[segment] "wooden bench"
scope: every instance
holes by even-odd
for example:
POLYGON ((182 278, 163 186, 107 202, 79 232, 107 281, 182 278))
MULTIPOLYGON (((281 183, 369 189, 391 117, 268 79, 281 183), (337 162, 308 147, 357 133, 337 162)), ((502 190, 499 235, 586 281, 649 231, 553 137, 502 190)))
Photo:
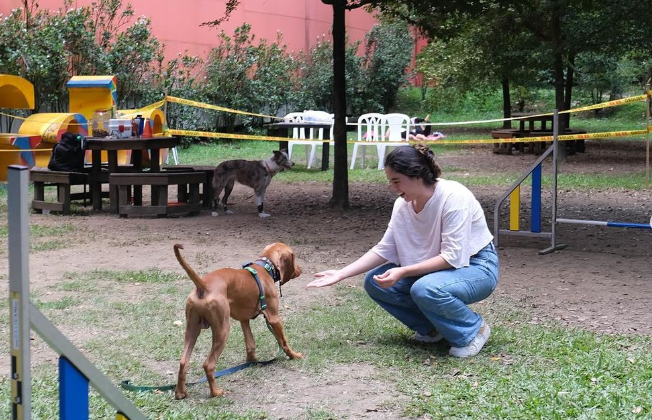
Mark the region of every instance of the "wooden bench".
POLYGON ((199 184, 204 182, 206 175, 202 172, 158 172, 154 173, 112 173, 109 180, 110 186, 118 188, 118 200, 117 205, 119 217, 126 217, 130 215, 156 215, 160 217, 165 217, 170 214, 185 213, 198 214, 202 207, 199 195, 199 184), (131 194, 131 187, 141 187, 147 185, 151 186, 151 199, 149 205, 140 204, 132 205, 131 194), (168 202, 168 190, 170 185, 178 185, 183 194, 178 194, 178 202, 168 202))
MULTIPOLYGON (((175 165, 173 166, 164 166, 162 171, 173 172, 203 172, 206 177, 201 186, 200 197, 203 203, 204 208, 210 209, 212 205, 213 193, 212 182, 214 174, 215 166, 180 165, 175 165)), ((183 197, 182 191, 179 191, 179 196, 183 197)))
POLYGON ((86 206, 86 199, 90 199, 90 191, 86 192, 86 185, 89 185, 89 175, 86 173, 58 171, 52 171, 46 168, 41 168, 35 167, 30 170, 30 179, 34 184, 34 198, 32 202, 32 207, 36 212, 41 213, 45 210, 61 212, 63 214, 70 214, 71 200, 76 200, 83 199, 86 206), (57 187, 57 202, 52 202, 45 201, 45 187, 52 187, 57 187), (71 193, 71 185, 84 185, 84 193, 71 193))

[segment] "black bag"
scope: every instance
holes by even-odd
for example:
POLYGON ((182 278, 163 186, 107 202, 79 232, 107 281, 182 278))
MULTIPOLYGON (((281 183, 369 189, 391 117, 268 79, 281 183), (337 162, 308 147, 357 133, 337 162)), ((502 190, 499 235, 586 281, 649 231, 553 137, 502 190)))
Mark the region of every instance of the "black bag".
POLYGON ((54 171, 79 172, 84 172, 84 151, 83 136, 75 134, 66 131, 62 136, 60 141, 56 144, 52 150, 52 154, 47 168, 54 171))

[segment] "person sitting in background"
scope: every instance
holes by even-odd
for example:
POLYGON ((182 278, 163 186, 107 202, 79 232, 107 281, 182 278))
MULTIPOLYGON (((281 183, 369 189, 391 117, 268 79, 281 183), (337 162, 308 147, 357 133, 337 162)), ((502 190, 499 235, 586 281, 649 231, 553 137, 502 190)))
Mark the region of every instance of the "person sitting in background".
MULTIPOLYGON (((436 132, 431 134, 432 126, 428 124, 430 116, 429 113, 424 119, 416 117, 411 118, 411 129, 407 140, 419 140, 417 141, 436 140, 441 138, 445 136, 441 132, 436 132)), ((405 133, 402 133, 402 138, 405 138, 405 133)))

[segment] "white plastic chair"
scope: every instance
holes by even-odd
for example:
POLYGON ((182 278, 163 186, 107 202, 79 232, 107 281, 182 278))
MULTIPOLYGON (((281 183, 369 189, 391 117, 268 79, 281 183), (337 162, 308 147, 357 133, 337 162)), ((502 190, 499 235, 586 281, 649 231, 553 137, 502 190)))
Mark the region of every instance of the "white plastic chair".
POLYGON ((389 147, 396 147, 406 145, 411 121, 409 116, 405 114, 395 113, 383 115, 380 121, 381 131, 381 137, 378 146, 378 156, 379 160, 378 169, 384 169, 384 161, 389 147), (402 133, 405 133, 405 138, 402 137, 402 133))
MULTIPOLYGON (((309 123, 324 123, 331 124, 330 134, 332 139, 333 134, 332 133, 334 121, 334 114, 323 111, 308 110, 304 110, 303 114, 304 116, 304 122, 309 123)), ((308 138, 312 139, 323 140, 324 138, 324 129, 322 128, 314 129, 316 128, 310 128, 308 138)), ((317 164, 319 160, 319 155, 311 160, 317 164)), ((315 142, 316 147, 320 146, 323 143, 315 142)), ((335 144, 331 141, 328 144, 332 145, 335 144)))
POLYGON ((350 170, 354 169, 358 151, 359 148, 362 147, 362 168, 364 168, 365 155, 366 147, 371 146, 376 147, 378 155, 380 156, 379 147, 376 143, 380 140, 380 122, 383 115, 379 113, 368 113, 361 115, 358 119, 358 132, 357 143, 354 144, 351 161, 350 170), (366 143, 368 142, 373 142, 375 143, 366 143))
MULTIPOLYGON (((306 139, 305 128, 297 128, 292 129, 292 140, 288 140, 288 155, 291 160, 292 154, 293 146, 305 146, 306 156, 307 168, 311 168, 313 162, 315 157, 318 143, 310 141, 300 141, 306 139)), ((305 122, 303 113, 296 112, 287 114, 284 118, 285 122, 301 123, 305 122)), ((312 138, 313 133, 312 128, 310 133, 312 138)))

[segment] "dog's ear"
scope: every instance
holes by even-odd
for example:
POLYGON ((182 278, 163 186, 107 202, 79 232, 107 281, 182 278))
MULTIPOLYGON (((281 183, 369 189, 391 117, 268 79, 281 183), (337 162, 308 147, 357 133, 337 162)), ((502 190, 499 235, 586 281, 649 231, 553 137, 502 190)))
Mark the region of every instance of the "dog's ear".
POLYGON ((286 246, 281 253, 280 260, 279 269, 281 272, 281 284, 283 284, 290 280, 300 276, 302 272, 301 268, 296 264, 294 252, 290 248, 286 246))
POLYGON ((288 245, 281 243, 273 243, 265 247, 263 251, 263 255, 267 256, 278 269, 280 273, 280 283, 283 284, 292 279, 296 278, 302 274, 302 269, 296 264, 294 252, 292 250, 288 245))

